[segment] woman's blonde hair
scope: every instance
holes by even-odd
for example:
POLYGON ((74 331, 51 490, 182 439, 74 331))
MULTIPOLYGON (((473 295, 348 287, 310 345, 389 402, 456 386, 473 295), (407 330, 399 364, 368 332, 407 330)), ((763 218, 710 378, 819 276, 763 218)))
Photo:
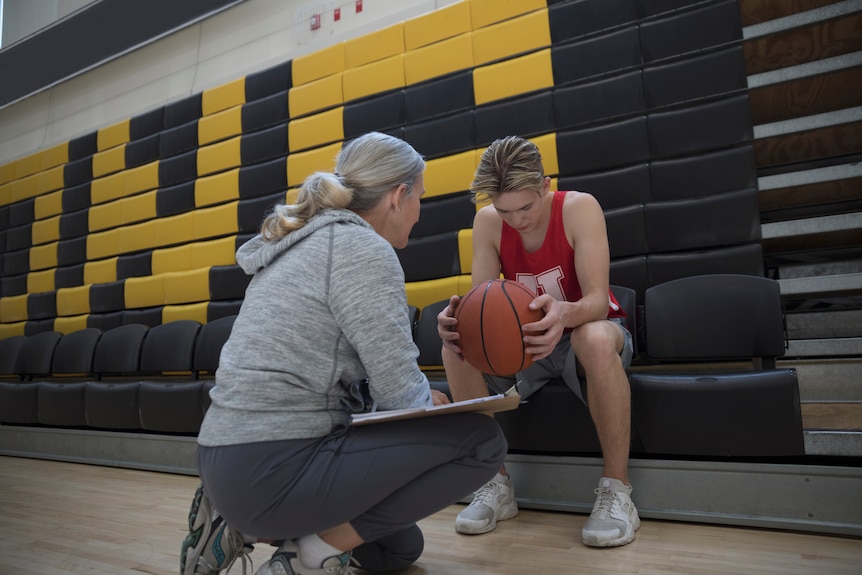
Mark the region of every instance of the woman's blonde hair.
POLYGON ((517 136, 509 136, 493 141, 482 155, 474 176, 470 189, 475 203, 492 200, 498 195, 509 191, 532 190, 541 193, 545 176, 540 152, 533 142, 517 136))
POLYGON ((334 208, 347 209, 360 213, 374 208, 391 188, 406 183, 410 194, 416 180, 425 169, 425 163, 421 155, 408 143, 391 135, 372 131, 345 143, 337 157, 334 173, 316 172, 307 177, 300 190, 295 204, 278 204, 264 220, 261 229, 262 237, 268 241, 279 240, 291 232, 304 226, 307 221, 321 210, 334 208))

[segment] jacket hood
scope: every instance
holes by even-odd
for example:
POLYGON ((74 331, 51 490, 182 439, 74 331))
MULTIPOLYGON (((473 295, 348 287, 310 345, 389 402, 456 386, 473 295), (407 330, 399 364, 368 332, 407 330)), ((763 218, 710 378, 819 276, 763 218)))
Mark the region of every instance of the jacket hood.
POLYGON ((266 267, 299 242, 323 227, 340 223, 351 223, 361 225, 373 230, 371 225, 354 212, 344 209, 327 209, 316 214, 306 222, 303 227, 290 233, 279 241, 267 241, 259 234, 241 246, 236 253, 236 261, 247 274, 254 274, 266 267))

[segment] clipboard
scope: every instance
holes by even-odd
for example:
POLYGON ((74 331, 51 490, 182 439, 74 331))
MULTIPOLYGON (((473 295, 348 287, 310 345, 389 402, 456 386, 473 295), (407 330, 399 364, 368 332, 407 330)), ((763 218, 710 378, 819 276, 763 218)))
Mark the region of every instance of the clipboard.
POLYGON ((505 394, 500 394, 423 408, 412 408, 356 414, 351 415, 351 425, 356 426, 409 419, 429 417, 448 414, 470 412, 479 412, 488 414, 516 409, 521 401, 521 396, 511 390, 505 394))

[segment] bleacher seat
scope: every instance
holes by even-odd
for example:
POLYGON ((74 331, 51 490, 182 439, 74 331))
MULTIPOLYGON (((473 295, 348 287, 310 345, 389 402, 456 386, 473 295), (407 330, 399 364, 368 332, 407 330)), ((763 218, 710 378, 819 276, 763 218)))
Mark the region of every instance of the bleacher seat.
POLYGON ((654 286, 645 291, 644 321, 647 356, 668 364, 666 368, 631 375, 633 420, 648 452, 657 455, 680 455, 694 457, 798 456, 804 453, 798 383, 795 369, 776 369, 774 360, 785 353, 785 335, 778 282, 764 277, 736 274, 688 276, 654 286), (685 363, 707 361, 716 365, 710 370, 695 366, 686 371, 685 363), (747 369, 733 362, 751 362, 747 369))

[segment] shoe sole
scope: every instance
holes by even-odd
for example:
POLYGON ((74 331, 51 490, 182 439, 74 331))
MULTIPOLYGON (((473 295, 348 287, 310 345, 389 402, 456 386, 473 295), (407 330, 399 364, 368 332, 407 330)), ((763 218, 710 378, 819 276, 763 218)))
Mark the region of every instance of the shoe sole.
POLYGON ((189 533, 184 540, 181 546, 180 571, 181 575, 194 575, 197 561, 191 565, 187 565, 188 552, 198 545, 201 540, 205 541, 209 534, 205 532, 212 525, 209 521, 204 523, 195 530, 195 525, 200 509, 201 504, 203 497, 203 487, 199 486, 196 492, 190 509, 188 518, 189 526, 189 533))
POLYGON ((468 526, 458 524, 456 519, 455 531, 459 533, 469 535, 477 535, 486 533, 495 530, 497 522, 511 519, 517 516, 519 512, 516 501, 513 501, 506 505, 501 514, 488 524, 482 527, 475 529, 468 526))

